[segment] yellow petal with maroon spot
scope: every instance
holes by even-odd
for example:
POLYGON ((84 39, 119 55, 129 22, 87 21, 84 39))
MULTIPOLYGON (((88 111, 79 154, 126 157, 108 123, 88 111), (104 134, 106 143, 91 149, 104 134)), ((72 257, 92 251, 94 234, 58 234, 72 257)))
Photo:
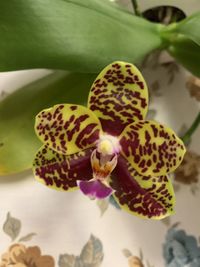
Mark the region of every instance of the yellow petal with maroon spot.
POLYGON ((116 136, 120 135, 120 134, 127 125, 133 122, 144 119, 147 112, 148 98, 148 93, 147 86, 143 77, 139 70, 133 65, 129 63, 119 61, 111 64, 104 68, 100 74, 98 75, 91 88, 88 100, 88 106, 96 115, 100 120, 104 131, 112 135, 116 136))
POLYGON ((93 174, 90 161, 90 157, 93 149, 88 149, 69 156, 57 153, 57 152, 51 149, 45 144, 38 152, 33 163, 33 170, 35 178, 40 182, 45 185, 53 189, 64 191, 71 191, 77 188, 77 181, 86 181, 92 179, 93 174))
POLYGON ((156 176, 165 175, 170 172, 173 172, 180 164, 183 159, 186 150, 183 143, 176 135, 171 129, 156 122, 152 121, 139 121, 141 122, 134 123, 126 127, 120 137, 120 144, 122 148, 121 153, 141 175, 151 175, 156 176))
POLYGON ((99 137, 101 131, 101 127, 100 122, 93 112, 84 106, 67 104, 59 104, 61 105, 56 105, 51 108, 41 111, 36 117, 35 130, 40 140, 45 143, 51 148, 59 153, 69 155, 90 147, 94 146, 95 142, 99 137))
POLYGON ((110 185, 115 192, 113 195, 115 199, 121 208, 128 212, 132 214, 143 218, 154 219, 158 220, 170 215, 174 213, 175 197, 171 181, 169 180, 167 176, 154 177, 141 175, 136 171, 134 169, 128 161, 121 156, 119 156, 117 165, 111 176, 110 185))

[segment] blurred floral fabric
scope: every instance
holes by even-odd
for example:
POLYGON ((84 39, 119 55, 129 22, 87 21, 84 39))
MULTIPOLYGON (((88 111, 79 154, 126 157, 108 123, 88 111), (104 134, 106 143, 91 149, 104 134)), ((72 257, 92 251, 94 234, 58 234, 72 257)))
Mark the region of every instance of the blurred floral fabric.
POLYGON ((183 267, 181 266, 199 267, 200 265, 200 248, 195 237, 187 234, 182 230, 177 230, 176 227, 172 227, 172 228, 168 230, 165 243, 164 246, 164 257, 166 264, 166 266, 171 267, 183 267))
POLYGON ((8 212, 6 221, 4 223, 2 229, 5 234, 11 238, 11 242, 8 246, 7 250, 1 254, 0 263, 0 267, 6 267, 10 266, 21 267, 54 267, 58 265, 60 267, 99 267, 103 260, 103 246, 101 241, 93 235, 91 234, 88 241, 83 247, 79 255, 64 253, 59 255, 57 260, 50 255, 43 255, 40 246, 31 246, 28 244, 34 237, 37 233, 29 233, 24 236, 20 236, 22 228, 22 224, 20 220, 11 216, 12 215, 8 212))
MULTIPOLYGON (((22 224, 20 220, 11 216, 12 215, 8 212, 6 220, 3 225, 2 230, 6 235, 10 237, 11 242, 8 246, 7 250, 1 253, 0 262, 0 267, 6 267, 10 266, 21 267, 53 267, 57 266, 62 267, 98 267, 103 266, 102 264, 104 256, 103 242, 98 238, 91 234, 88 241, 83 247, 81 251, 78 255, 67 253, 60 254, 57 259, 50 255, 46 255, 42 254, 40 246, 33 246, 29 245, 30 241, 35 237, 36 233, 31 233, 21 236, 22 224)), ((200 246, 196 237, 187 234, 185 231, 178 228, 179 224, 178 222, 170 227, 166 233, 165 239, 162 246, 164 262, 166 267, 200 267, 200 246)), ((128 248, 122 249, 122 253, 127 259, 127 266, 132 267, 154 267, 145 257, 141 248, 139 251, 139 255, 135 256, 128 248)))

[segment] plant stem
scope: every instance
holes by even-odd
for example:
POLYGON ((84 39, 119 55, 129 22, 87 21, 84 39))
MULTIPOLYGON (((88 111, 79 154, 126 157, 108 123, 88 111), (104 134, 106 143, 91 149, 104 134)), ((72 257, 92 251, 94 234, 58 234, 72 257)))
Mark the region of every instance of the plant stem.
POLYGON ((200 111, 197 116, 193 122, 191 126, 184 135, 181 139, 182 139, 185 144, 187 144, 189 141, 192 135, 198 127, 200 123, 200 111))
POLYGON ((137 1, 138 0, 131 0, 134 10, 136 16, 142 16, 141 11, 140 13, 139 7, 137 1))

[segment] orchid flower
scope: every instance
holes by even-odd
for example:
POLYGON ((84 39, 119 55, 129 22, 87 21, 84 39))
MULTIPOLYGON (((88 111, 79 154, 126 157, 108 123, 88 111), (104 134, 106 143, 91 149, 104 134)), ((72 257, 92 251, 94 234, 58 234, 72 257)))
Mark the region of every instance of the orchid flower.
POLYGON ((50 188, 67 191, 73 190, 79 187, 81 191, 92 199, 96 198, 101 199, 108 197, 111 193, 121 208, 135 215, 145 218, 161 219, 173 213, 175 200, 172 184, 167 174, 174 171, 182 161, 185 151, 184 144, 171 129, 154 121, 144 120, 147 112, 148 100, 148 90, 143 76, 134 65, 124 62, 114 62, 103 69, 94 82, 89 94, 87 107, 73 104, 59 104, 40 112, 36 117, 35 130, 38 137, 44 144, 38 152, 34 161, 33 168, 36 179, 50 188))

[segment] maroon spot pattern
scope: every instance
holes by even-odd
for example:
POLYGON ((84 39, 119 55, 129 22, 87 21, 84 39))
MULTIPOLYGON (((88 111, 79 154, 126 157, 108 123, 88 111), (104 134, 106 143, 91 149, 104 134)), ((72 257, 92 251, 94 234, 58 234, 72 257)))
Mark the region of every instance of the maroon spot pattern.
POLYGON ((148 169, 150 167, 155 176, 159 173, 162 168, 165 168, 166 173, 170 172, 174 167, 179 165, 182 160, 182 157, 177 156, 179 151, 184 149, 183 145, 179 142, 174 134, 170 134, 166 131, 164 126, 159 124, 155 125, 153 122, 147 121, 140 121, 140 122, 132 124, 127 131, 125 135, 121 138, 120 142, 124 156, 127 158, 132 157, 135 163, 141 170, 141 174, 145 173, 148 169), (140 130, 144 128, 147 123, 150 127, 150 130, 144 132, 145 143, 142 145, 140 141, 141 134, 140 130), (162 140, 162 142, 158 144, 158 138, 162 140))
POLYGON ((78 133, 76 140, 73 140, 78 148, 83 149, 90 145, 95 143, 99 136, 99 128, 97 123, 88 123, 84 129, 80 129, 82 123, 89 118, 89 114, 85 114, 78 116, 76 115, 77 105, 72 105, 67 108, 63 105, 58 105, 54 112, 50 111, 43 111, 38 115, 39 121, 36 129, 38 133, 38 135, 42 137, 45 143, 47 144, 57 151, 66 154, 67 152, 67 142, 69 142, 73 139, 74 135, 78 133), (75 112, 70 117, 68 121, 64 120, 63 113, 68 112, 69 109, 75 112))
POLYGON ((119 202, 122 206, 126 204, 131 211, 141 215, 149 218, 154 217, 158 217, 166 214, 169 210, 172 211, 173 209, 172 199, 173 197, 168 190, 166 186, 168 182, 168 178, 166 176, 154 177, 140 176, 122 156, 119 156, 117 165, 115 169, 112 174, 110 185, 116 192, 114 193, 119 202), (143 188, 140 184, 134 177, 140 177, 139 181, 147 182, 151 181, 151 186, 147 188, 143 188), (159 187, 157 186, 159 182, 159 187))
POLYGON ((46 145, 39 151, 34 162, 34 169, 35 175, 44 180, 45 184, 49 187, 55 186, 59 189, 67 191, 69 188, 77 187, 76 180, 88 180, 92 179, 92 170, 90 160, 90 158, 92 151, 91 149, 88 149, 79 153, 74 154, 70 156, 66 156, 58 153, 52 150, 46 145))
POLYGON ((126 126, 136 120, 140 120, 144 119, 141 110, 147 109, 147 102, 146 98, 142 96, 144 88, 144 83, 139 80, 138 76, 133 73, 130 64, 125 65, 126 75, 122 74, 122 67, 116 63, 109 69, 101 79, 97 79, 94 83, 91 89, 92 94, 89 100, 89 108, 93 111, 100 111, 103 116, 110 117, 110 119, 106 119, 100 116, 100 120, 104 131, 112 135, 117 136, 121 133, 126 126), (127 88, 127 85, 131 85, 133 84, 137 85, 138 90, 134 90, 127 88), (112 86, 112 89, 107 90, 107 85, 112 86))

